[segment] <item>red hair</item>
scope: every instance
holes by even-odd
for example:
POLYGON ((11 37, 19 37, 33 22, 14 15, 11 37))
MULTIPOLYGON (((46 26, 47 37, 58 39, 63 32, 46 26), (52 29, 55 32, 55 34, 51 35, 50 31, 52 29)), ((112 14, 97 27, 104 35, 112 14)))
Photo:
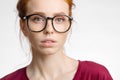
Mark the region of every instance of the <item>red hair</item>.
MULTIPOLYGON (((17 6, 18 14, 21 19, 25 16, 26 16, 27 8, 27 4, 29 0, 19 0, 17 4, 17 6)), ((73 5, 73 0, 65 0, 65 2, 67 2, 69 6, 69 12, 70 10, 69 15, 72 15, 72 7, 74 4, 73 5)))

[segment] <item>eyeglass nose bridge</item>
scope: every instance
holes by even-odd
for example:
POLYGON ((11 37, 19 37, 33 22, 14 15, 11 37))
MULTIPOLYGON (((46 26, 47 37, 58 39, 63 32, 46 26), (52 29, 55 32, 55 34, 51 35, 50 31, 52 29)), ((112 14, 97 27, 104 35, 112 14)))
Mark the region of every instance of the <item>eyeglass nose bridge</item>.
POLYGON ((50 17, 46 17, 46 20, 53 20, 55 18, 50 17))
POLYGON ((53 21, 54 17, 46 17, 46 23, 45 28, 47 26, 48 20, 51 20, 52 22, 52 27, 53 25, 53 21))
POLYGON ((46 29, 48 22, 48 20, 51 20, 52 22, 51 21, 52 28, 56 31, 53 25, 53 22, 54 17, 46 17, 46 24, 43 30, 46 29))

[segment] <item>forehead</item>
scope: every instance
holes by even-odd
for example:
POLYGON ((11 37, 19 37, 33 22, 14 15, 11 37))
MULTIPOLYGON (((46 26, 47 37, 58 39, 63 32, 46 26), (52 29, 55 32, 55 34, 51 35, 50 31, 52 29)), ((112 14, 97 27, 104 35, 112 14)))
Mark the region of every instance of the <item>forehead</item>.
POLYGON ((32 14, 36 12, 38 13, 39 12, 44 13, 46 15, 50 15, 50 16, 54 14, 60 13, 64 13, 64 14, 68 15, 69 11, 69 7, 67 3, 66 4, 65 0, 30 0, 27 5, 27 15, 30 14, 32 14))

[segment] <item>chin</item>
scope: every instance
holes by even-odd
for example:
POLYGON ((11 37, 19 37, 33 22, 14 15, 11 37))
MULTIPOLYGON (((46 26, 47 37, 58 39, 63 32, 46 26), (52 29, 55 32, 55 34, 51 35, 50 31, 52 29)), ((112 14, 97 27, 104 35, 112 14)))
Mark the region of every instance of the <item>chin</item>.
POLYGON ((47 55, 45 56, 49 55, 53 55, 57 53, 58 52, 54 49, 49 48, 40 50, 39 51, 41 55, 47 55))

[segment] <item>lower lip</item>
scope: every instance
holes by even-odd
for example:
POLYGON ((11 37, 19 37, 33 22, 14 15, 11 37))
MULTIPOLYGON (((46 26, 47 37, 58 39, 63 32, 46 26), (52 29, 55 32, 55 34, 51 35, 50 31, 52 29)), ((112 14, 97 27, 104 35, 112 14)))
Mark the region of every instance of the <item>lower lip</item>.
POLYGON ((52 41, 45 41, 41 42, 42 47, 44 47, 49 48, 54 46, 56 42, 52 41))

